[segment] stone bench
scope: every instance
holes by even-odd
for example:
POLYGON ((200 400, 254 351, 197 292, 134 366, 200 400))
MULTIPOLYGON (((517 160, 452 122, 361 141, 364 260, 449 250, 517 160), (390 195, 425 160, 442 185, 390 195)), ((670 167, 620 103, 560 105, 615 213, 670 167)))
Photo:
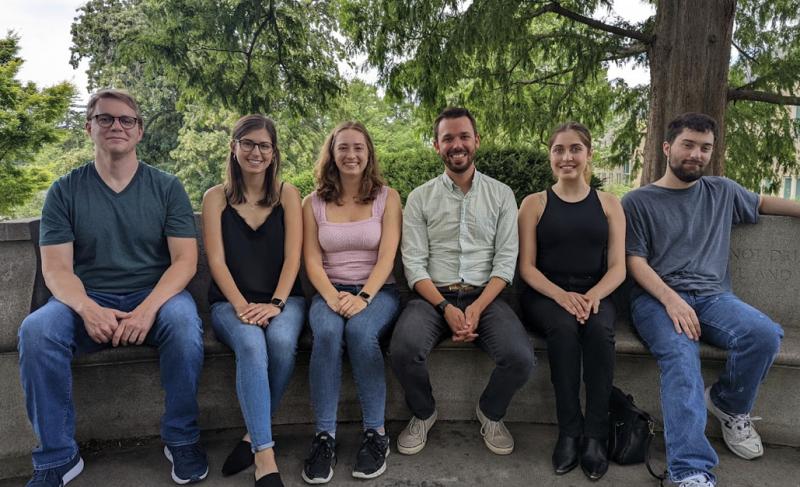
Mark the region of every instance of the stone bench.
MULTIPOLYGON (((746 301, 761 309, 784 327, 786 334, 779 356, 761 392, 754 413, 765 418, 757 425, 766 443, 800 446, 800 392, 796 387, 800 378, 800 315, 794 309, 800 299, 800 221, 782 217, 764 217, 759 225, 735 228, 732 240, 731 269, 735 291, 746 301)), ((38 219, 0 223, 0 391, 0 478, 26 474, 30 468, 29 451, 36 443, 26 416, 18 371, 17 330, 25 315, 45 302, 49 294, 42 281, 38 256, 38 219)), ((163 394, 160 390, 156 350, 145 347, 115 349, 80 357, 74 363, 74 397, 77 413, 77 436, 79 441, 123 439, 158 435, 159 419, 163 410, 163 394)), ((201 409, 200 426, 205 430, 243 427, 235 390, 235 367, 231 350, 215 340, 209 322, 206 294, 210 277, 203 252, 197 274, 188 287, 195 299, 205 324, 205 361, 199 395, 201 409)), ((492 362, 472 344, 456 344, 447 339, 431 355, 429 364, 441 420, 472 420, 476 402, 492 368, 492 362)), ((623 289, 615 297, 621 308, 616 327, 617 366, 614 383, 633 394, 638 404, 659 418, 658 367, 629 324, 623 289)), ((531 378, 512 403, 506 420, 553 424, 556 420, 544 339, 533 336, 538 363, 531 378)), ((274 420, 277 424, 313 422, 307 380, 311 333, 307 329, 301 341, 295 373, 274 420)), ((360 407, 346 360, 338 419, 345 421, 360 421, 360 407)), ((409 418, 401 389, 387 366, 387 420, 403 420, 409 418)), ((722 367, 726 352, 706 345, 700 346, 707 380, 712 380, 722 367)), ((410 295, 399 265, 394 269, 405 301, 410 295)), ((517 308, 518 286, 505 291, 509 301, 517 308)), ((719 436, 719 425, 710 421, 709 434, 719 436)), ((307 281, 303 284, 307 295, 313 291, 307 281)))

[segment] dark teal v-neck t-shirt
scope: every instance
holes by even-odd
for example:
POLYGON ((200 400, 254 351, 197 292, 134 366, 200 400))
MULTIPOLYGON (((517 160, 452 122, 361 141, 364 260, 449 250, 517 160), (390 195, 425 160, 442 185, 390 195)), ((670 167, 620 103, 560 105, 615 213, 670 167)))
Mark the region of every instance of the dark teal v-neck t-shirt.
POLYGON ((197 238, 193 212, 186 192, 177 178, 140 161, 136 174, 125 189, 117 193, 107 186, 100 177, 93 162, 72 171, 54 182, 47 194, 42 213, 40 228, 40 246, 52 245, 73 242, 73 270, 87 290, 120 294, 131 293, 154 286, 171 263, 166 237, 197 238))

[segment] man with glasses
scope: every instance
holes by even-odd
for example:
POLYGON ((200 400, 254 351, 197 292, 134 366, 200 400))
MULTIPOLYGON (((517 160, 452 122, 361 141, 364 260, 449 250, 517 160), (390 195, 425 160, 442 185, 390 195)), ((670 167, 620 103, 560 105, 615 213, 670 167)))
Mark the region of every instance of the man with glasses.
POLYGON ((197 249, 193 212, 186 193, 177 178, 137 160, 136 147, 144 133, 137 103, 126 91, 103 90, 92 95, 87 108, 86 132, 94 143, 95 160, 58 179, 48 191, 41 217, 40 241, 43 278, 53 297, 24 320, 19 331, 20 373, 29 418, 39 443, 33 452, 34 474, 27 487, 62 486, 82 472, 83 463, 74 438, 75 415, 71 397, 71 362, 74 355, 99 351, 110 347, 143 345, 159 348, 161 381, 166 393, 166 408, 160 424, 165 456, 172 462, 172 479, 179 484, 201 481, 208 473, 207 458, 199 442, 197 390, 203 359, 202 326, 194 301, 184 288, 196 271, 197 249))

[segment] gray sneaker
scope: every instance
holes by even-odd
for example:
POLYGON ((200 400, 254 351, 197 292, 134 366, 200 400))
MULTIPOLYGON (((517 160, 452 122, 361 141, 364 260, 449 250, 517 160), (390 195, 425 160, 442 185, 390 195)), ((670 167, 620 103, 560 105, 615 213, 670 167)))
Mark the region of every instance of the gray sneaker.
POLYGON ((504 424, 502 420, 496 421, 491 421, 483 414, 479 405, 476 408, 476 415, 481 424, 481 428, 480 432, 488 449, 494 453, 500 455, 507 455, 512 453, 514 449, 514 439, 504 424))
POLYGON ((428 433, 436 421, 438 413, 436 411, 427 419, 423 420, 416 417, 412 417, 405 429, 399 435, 397 441, 398 451, 403 454, 410 455, 420 452, 426 445, 428 433))
POLYGON ((701 473, 682 480, 677 483, 678 487, 715 487, 715 485, 706 475, 701 473))
POLYGON ((710 396, 710 386, 705 391, 705 401, 708 411, 719 420, 722 428, 724 442, 733 453, 742 458, 749 460, 760 457, 764 454, 764 450, 760 436, 751 423, 762 418, 758 417, 752 417, 748 414, 743 414, 731 415, 718 408, 713 402, 710 396))

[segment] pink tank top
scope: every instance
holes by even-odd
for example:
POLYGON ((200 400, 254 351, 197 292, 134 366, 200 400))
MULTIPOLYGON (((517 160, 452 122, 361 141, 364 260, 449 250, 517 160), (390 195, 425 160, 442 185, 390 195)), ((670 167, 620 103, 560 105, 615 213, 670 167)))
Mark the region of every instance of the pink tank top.
MULTIPOLYGON (((325 208, 326 204, 318 195, 316 191, 311 194, 312 207, 318 229, 318 238, 322 253, 323 267, 330 281, 335 284, 358 285, 365 284, 377 261, 382 232, 382 223, 388 191, 387 186, 382 186, 377 196, 372 203, 372 215, 368 219, 354 222, 336 223, 327 221, 325 208)), ((394 278, 390 275, 386 283, 394 283, 394 278)))

